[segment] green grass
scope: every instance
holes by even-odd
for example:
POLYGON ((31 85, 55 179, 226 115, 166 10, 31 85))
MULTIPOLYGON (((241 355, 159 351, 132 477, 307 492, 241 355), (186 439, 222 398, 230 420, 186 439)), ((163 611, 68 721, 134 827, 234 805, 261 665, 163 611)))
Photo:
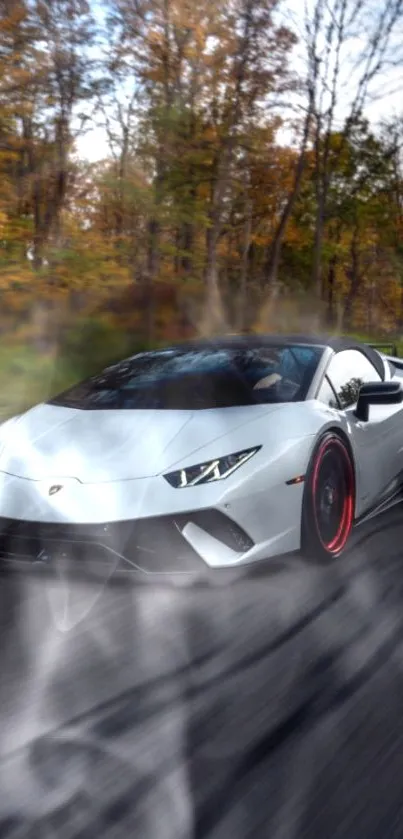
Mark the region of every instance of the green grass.
POLYGON ((45 400, 80 378, 81 370, 70 365, 61 358, 52 358, 39 353, 26 346, 21 346, 10 348, 4 347, 0 349, 0 421, 21 412, 37 402, 45 400))
POLYGON ((125 333, 112 327, 105 321, 92 319, 79 321, 61 340, 54 354, 46 354, 35 350, 28 343, 16 345, 12 343, 0 345, 0 422, 7 418, 23 411, 36 403, 46 400, 71 385, 97 372, 118 360, 146 348, 144 344, 139 342, 137 336, 125 333))

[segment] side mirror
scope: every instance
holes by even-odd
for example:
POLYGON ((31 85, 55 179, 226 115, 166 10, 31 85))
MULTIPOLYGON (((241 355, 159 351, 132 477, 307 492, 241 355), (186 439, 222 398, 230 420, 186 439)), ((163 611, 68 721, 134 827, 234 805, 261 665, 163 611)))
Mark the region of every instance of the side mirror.
POLYGON ((369 409, 370 405, 389 405, 403 403, 403 392, 400 382, 387 381, 385 382, 371 382, 363 384, 360 389, 357 403, 356 414, 357 418, 363 422, 367 422, 369 418, 369 409))

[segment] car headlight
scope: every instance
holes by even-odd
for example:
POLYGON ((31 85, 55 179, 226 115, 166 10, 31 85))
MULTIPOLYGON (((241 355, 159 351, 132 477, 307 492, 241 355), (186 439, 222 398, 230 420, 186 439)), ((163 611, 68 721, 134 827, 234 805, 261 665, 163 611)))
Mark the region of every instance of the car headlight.
POLYGON ((261 449, 261 445, 253 448, 234 453, 224 457, 202 463, 166 474, 164 477, 173 488, 183 488, 213 482, 227 478, 237 469, 245 463, 261 449))

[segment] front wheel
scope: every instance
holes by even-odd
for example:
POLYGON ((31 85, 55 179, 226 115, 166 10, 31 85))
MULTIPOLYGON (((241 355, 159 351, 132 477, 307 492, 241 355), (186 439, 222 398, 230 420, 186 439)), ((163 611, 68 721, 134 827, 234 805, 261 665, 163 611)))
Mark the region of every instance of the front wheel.
POLYGON ((328 433, 321 438, 314 451, 308 471, 303 500, 302 523, 302 548, 307 557, 329 560, 339 557, 345 548, 352 529, 355 505, 355 480, 353 463, 347 446, 337 434, 328 433))

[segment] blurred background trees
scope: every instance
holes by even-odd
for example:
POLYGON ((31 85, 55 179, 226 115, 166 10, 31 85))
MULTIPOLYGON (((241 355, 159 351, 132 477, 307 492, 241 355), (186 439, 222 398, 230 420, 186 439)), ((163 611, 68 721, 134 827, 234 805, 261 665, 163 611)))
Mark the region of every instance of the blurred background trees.
POLYGON ((320 327, 369 333, 397 332, 403 324, 403 226, 402 119, 394 113, 374 117, 370 105, 385 98, 400 66, 403 0, 309 0, 295 19, 285 0, 107 0, 0 0, 0 328, 4 347, 27 342, 46 354, 86 318, 87 340, 92 346, 124 347, 176 339, 202 331, 320 327), (94 144, 89 160, 82 153, 86 135, 94 144))

